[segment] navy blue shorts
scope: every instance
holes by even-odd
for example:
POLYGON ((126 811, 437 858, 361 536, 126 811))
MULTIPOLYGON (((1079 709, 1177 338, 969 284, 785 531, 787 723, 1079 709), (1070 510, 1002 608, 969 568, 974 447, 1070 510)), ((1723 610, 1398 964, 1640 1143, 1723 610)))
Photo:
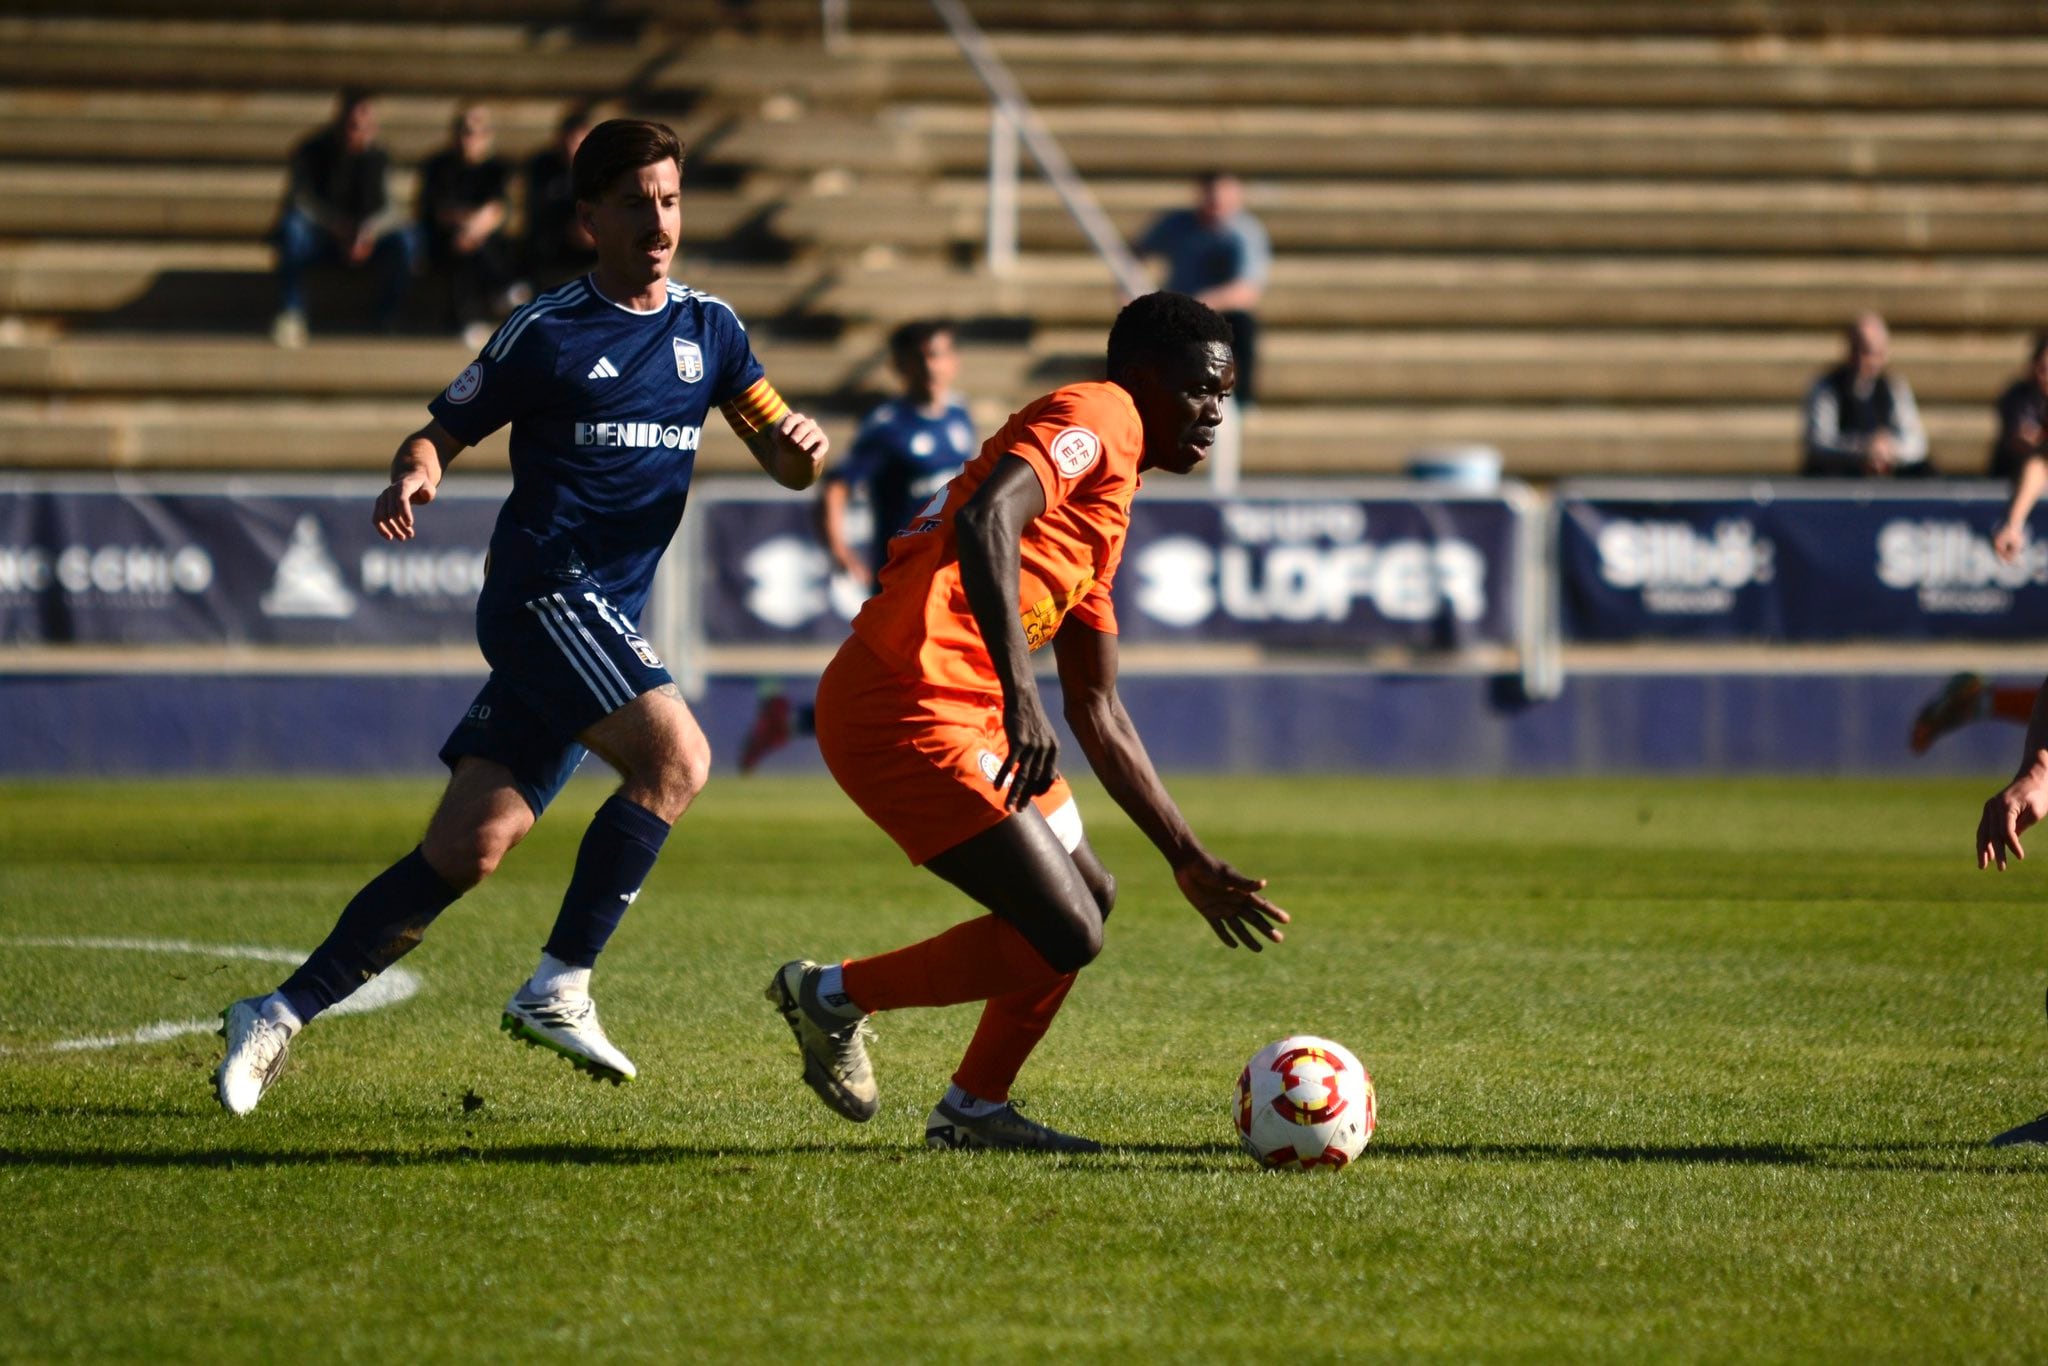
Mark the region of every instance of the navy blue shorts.
POLYGON ((439 754, 451 770, 459 758, 472 755, 509 767, 521 794, 538 817, 588 754, 576 736, 642 694, 673 682, 669 673, 630 619, 593 590, 580 585, 535 599, 512 611, 478 613, 478 640, 492 673, 439 754))

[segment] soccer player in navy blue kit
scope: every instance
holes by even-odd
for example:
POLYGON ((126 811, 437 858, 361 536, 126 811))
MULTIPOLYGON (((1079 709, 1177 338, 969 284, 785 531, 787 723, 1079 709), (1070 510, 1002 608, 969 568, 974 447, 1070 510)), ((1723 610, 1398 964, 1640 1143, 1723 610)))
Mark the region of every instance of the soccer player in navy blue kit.
MULTIPOLYGON (((819 503, 819 528, 834 565, 865 592, 871 592, 888 556, 890 539, 959 472, 977 449, 972 415, 951 390, 959 369, 953 326, 941 319, 906 322, 891 333, 889 344, 892 363, 902 383, 902 397, 879 404, 864 418, 847 458, 826 472, 819 503), (864 491, 870 508, 872 532, 865 557, 855 550, 847 534, 847 511, 855 486, 864 491)), ((739 768, 746 774, 795 735, 815 733, 811 707, 795 708, 777 687, 766 689, 741 749, 739 768)))
POLYGON ((736 315, 724 301, 667 279, 680 228, 681 144, 664 124, 616 119, 591 130, 573 161, 579 215, 598 247, 597 268, 515 313, 429 409, 433 420, 401 444, 373 518, 386 539, 407 540, 457 452, 509 422, 513 489, 498 518, 476 619, 490 677, 440 753, 453 775, 420 845, 368 884, 348 905, 327 940, 272 994, 234 1002, 222 1013, 226 1055, 216 1074, 216 1094, 230 1113, 248 1114, 277 1075, 295 1031, 411 950, 437 915, 488 875, 529 830, 587 752, 596 751, 623 779, 592 820, 540 965, 505 1005, 501 1026, 519 1039, 554 1050, 594 1077, 620 1083, 636 1075, 632 1061, 606 1038, 588 990, 592 965, 653 866, 666 835, 706 782, 709 743, 660 660, 633 624, 683 511, 704 420, 715 405, 773 479, 796 490, 815 482, 828 445, 816 422, 790 410, 768 382, 736 315))

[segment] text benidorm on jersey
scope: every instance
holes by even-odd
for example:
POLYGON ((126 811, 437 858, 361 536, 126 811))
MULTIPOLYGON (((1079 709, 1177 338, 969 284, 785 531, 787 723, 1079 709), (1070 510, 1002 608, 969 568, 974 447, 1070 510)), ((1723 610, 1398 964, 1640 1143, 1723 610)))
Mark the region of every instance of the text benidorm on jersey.
POLYGON ((574 440, 577 446, 605 446, 651 448, 656 446, 692 451, 700 448, 701 426, 679 426, 645 422, 607 422, 591 423, 579 422, 575 424, 574 440))

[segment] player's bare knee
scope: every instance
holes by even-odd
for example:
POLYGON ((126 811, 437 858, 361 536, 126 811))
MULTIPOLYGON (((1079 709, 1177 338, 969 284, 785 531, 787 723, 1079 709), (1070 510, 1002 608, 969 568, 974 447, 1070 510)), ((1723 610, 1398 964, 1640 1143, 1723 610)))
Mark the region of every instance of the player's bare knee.
POLYGON ((1087 884, 1101 918, 1105 922, 1114 908, 1117 891, 1117 884, 1114 876, 1105 869, 1098 875, 1087 877, 1087 884))
POLYGON ((1076 972, 1090 963, 1100 954, 1103 944, 1101 920, 1095 915, 1084 914, 1064 918, 1042 935, 1035 945, 1051 967, 1062 973, 1076 972))

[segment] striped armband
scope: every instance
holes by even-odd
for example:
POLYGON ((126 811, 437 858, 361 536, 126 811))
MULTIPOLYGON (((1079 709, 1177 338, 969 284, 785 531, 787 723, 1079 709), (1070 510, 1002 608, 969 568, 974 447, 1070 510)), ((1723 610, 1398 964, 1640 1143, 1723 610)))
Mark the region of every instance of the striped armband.
POLYGON ((736 398, 721 405, 721 411, 732 428, 744 441, 779 423, 792 409, 764 376, 736 398))

